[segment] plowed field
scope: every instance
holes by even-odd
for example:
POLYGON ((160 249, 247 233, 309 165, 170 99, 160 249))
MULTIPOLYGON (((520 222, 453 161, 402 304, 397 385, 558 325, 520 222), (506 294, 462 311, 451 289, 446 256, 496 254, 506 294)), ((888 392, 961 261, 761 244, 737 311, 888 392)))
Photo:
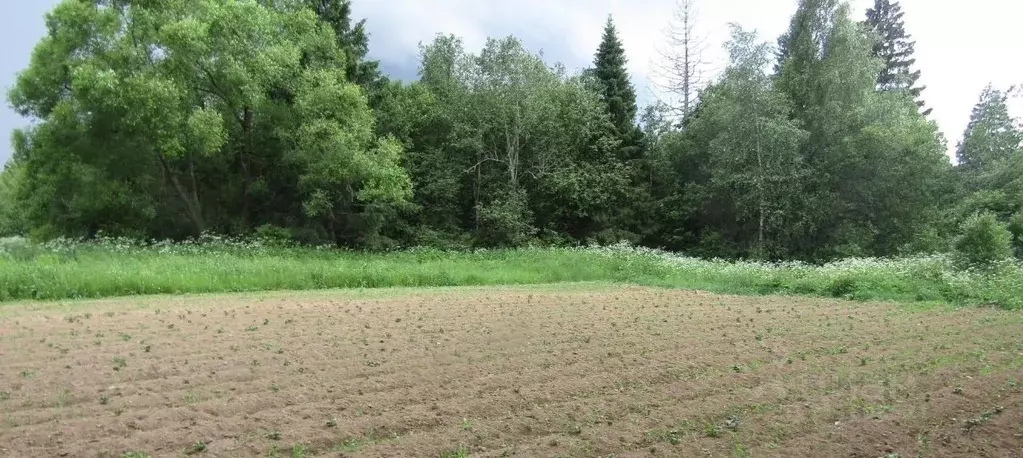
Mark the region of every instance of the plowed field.
POLYGON ((1023 457, 1023 314, 985 308, 912 310, 898 305, 784 297, 737 297, 682 290, 581 284, 567 286, 393 290, 135 298, 58 304, 10 304, 0 308, 0 457, 119 456, 132 450, 155 456, 685 456, 978 456, 1023 457))

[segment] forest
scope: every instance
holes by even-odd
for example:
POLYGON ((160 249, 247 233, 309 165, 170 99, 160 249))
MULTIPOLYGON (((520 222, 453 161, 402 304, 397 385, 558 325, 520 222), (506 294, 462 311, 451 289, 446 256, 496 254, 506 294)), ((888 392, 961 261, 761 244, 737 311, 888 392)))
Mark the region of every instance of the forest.
POLYGON ((775 40, 732 25, 725 71, 706 82, 695 77, 685 34, 675 41, 669 90, 678 101, 639 106, 621 39, 610 16, 591 67, 575 73, 527 48, 516 37, 491 37, 481 50, 467 50, 459 36, 441 35, 421 46, 417 81, 390 80, 371 57, 365 21, 352 17, 350 0, 64 0, 46 16, 47 32, 7 95, 10 105, 33 124, 11 134, 14 154, 0 175, 0 235, 23 235, 38 240, 113 236, 144 240, 182 240, 206 234, 268 237, 300 244, 335 246, 374 251, 416 246, 453 249, 629 243, 710 258, 825 262, 844 257, 882 257, 968 250, 980 261, 1023 255, 1023 129, 1007 108, 1014 89, 987 87, 979 97, 952 164, 948 143, 929 114, 899 2, 880 0, 863 16, 838 0, 800 0, 787 32, 775 40))

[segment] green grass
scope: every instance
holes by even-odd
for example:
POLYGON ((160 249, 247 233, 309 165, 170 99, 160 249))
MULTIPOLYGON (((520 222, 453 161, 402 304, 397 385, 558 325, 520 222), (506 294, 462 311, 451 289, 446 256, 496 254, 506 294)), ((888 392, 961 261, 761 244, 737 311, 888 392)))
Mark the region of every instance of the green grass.
POLYGON ((0 301, 81 299, 136 295, 403 287, 547 284, 573 282, 611 282, 700 289, 723 293, 808 295, 865 300, 886 300, 908 303, 968 305, 991 304, 1011 309, 1023 308, 1023 267, 1013 261, 984 272, 957 272, 947 256, 888 259, 849 259, 821 266, 798 263, 733 262, 695 259, 652 250, 625 247, 581 248, 548 248, 460 252, 426 249, 373 253, 306 247, 281 247, 212 238, 201 242, 144 244, 115 238, 89 243, 57 241, 37 246, 21 240, 14 251, 10 242, 0 243, 0 301))

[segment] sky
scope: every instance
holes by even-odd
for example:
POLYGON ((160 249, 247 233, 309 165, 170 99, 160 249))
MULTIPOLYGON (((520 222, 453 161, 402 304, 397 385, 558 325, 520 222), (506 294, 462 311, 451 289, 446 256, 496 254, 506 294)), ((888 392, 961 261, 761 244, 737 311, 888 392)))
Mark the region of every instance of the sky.
MULTIPOLYGON (((432 40, 438 33, 451 33, 462 37, 468 50, 477 51, 489 36, 517 35, 532 51, 542 51, 548 62, 561 62, 570 70, 580 70, 590 64, 608 14, 614 18, 629 59, 629 67, 642 104, 662 97, 657 69, 664 43, 664 32, 672 16, 676 0, 466 0, 353 0, 354 16, 367 19, 371 57, 380 60, 383 70, 395 78, 415 79, 418 63, 418 45, 432 40)), ((1001 88, 1023 83, 1023 61, 1018 58, 1023 29, 1017 22, 1023 15, 1023 2, 1012 0, 973 0, 967 4, 949 0, 901 0, 907 29, 916 42, 917 68, 923 73, 919 83, 928 87, 923 94, 935 120, 948 141, 951 153, 966 127, 971 110, 983 88, 990 83, 1001 88)), ((708 78, 723 67, 725 56, 722 46, 727 38, 729 22, 758 31, 762 39, 772 43, 785 31, 798 0, 698 0, 698 34, 704 37, 708 78)), ((45 34, 44 15, 58 0, 2 0, 6 3, 0 23, 0 86, 6 90, 13 84, 16 73, 27 66, 33 45, 45 34)), ((6 106, 0 107, 0 135, 8 136, 11 130, 29 123, 6 106)), ((874 0, 850 0, 854 18, 859 20, 874 0)), ((5 162, 10 154, 9 141, 0 141, 0 161, 5 162)), ((1023 116, 1023 100, 1012 101, 1013 114, 1023 116)))

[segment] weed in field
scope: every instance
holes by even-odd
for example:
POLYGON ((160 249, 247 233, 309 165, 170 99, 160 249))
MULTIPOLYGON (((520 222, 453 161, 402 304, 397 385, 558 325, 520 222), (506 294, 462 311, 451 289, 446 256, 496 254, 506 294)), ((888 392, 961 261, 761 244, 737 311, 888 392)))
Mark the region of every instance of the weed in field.
POLYGON ((120 458, 150 458, 150 455, 148 453, 140 451, 126 451, 120 455, 120 458))
POLYGON ((105 405, 108 404, 109 400, 109 398, 107 395, 103 394, 101 394, 99 398, 99 402, 101 405, 105 405))
MULTIPOLYGON (((455 449, 448 451, 441 452, 439 456, 441 458, 469 458, 469 451, 465 446, 461 445, 455 449)), ((556 440, 554 445, 556 447, 556 440)))
POLYGON ((734 458, 748 458, 752 457, 752 455, 748 448, 744 445, 737 441, 736 441, 733 447, 733 450, 731 456, 734 458))
POLYGON ((337 422, 336 418, 332 417, 327 419, 325 423, 326 427, 331 428, 335 427, 337 426, 337 422))
POLYGON ((303 458, 307 449, 305 445, 298 443, 294 443, 296 444, 292 444, 290 456, 293 458, 303 458))
POLYGON ((704 426, 704 432, 707 437, 715 438, 719 436, 721 432, 719 426, 713 423, 706 423, 704 426))
POLYGON ((982 412, 980 416, 968 419, 964 421, 964 429, 968 431, 975 427, 979 426, 990 421, 994 416, 1001 413, 1004 409, 1002 406, 998 406, 990 410, 982 412))
POLYGON ((282 435, 281 431, 277 430, 269 430, 266 434, 267 439, 274 440, 280 440, 282 436, 282 435))
POLYGON ((119 356, 112 358, 112 360, 114 364, 113 370, 118 371, 123 368, 126 367, 126 359, 123 357, 119 356))
POLYGON ((122 341, 127 341, 131 340, 132 336, 129 334, 122 332, 118 334, 120 335, 119 336, 122 341))
POLYGON ((270 390, 275 393, 280 391, 279 385, 275 382, 273 382, 270 387, 270 390))
POLYGON ((31 370, 27 369, 23 369, 20 373, 22 378, 28 378, 34 376, 35 372, 31 370))
POLYGON ((10 399, 11 397, 11 392, 7 391, 0 391, 0 401, 6 401, 10 399))
POLYGON ((63 389, 58 390, 57 397, 55 405, 58 408, 63 408, 67 405, 70 394, 70 390, 65 388, 61 388, 63 389))
POLYGON ((184 453, 187 455, 191 455, 200 453, 206 450, 207 446, 205 442, 200 440, 194 443, 188 447, 184 453))
POLYGON ((246 328, 246 331, 250 332, 257 331, 258 329, 258 327, 254 325, 251 325, 246 328))

